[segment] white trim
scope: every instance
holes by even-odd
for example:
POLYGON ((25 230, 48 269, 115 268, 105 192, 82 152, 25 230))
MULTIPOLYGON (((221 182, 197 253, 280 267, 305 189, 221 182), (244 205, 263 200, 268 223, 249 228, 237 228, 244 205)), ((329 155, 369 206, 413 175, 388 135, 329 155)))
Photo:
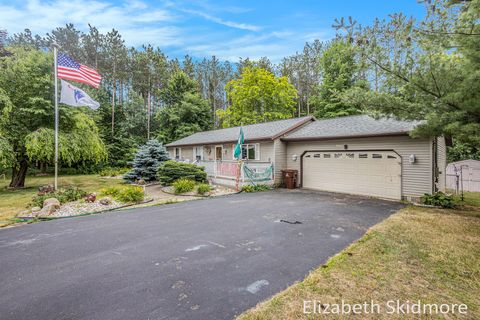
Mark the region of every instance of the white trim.
POLYGON ((174 160, 175 159, 181 160, 182 158, 182 148, 180 147, 174 147, 173 152, 174 156, 174 160), (177 158, 177 155, 177 149, 179 150, 179 154, 177 158))
POLYGON ((216 160, 218 160, 220 159, 217 159, 217 151, 216 151, 219 146, 221 149, 221 158, 220 160, 222 160, 224 159, 224 150, 223 145, 215 145, 215 149, 214 158, 216 160))
POLYGON ((197 148, 201 148, 200 151, 200 155, 199 153, 200 159, 201 160, 205 159, 204 158, 204 149, 203 145, 199 145, 201 146, 193 146, 193 153, 192 151, 193 157, 193 161, 196 161, 197 159, 198 154, 197 153, 197 148))
MULTIPOLYGON (((248 159, 248 151, 247 154, 247 159, 243 159, 242 157, 242 160, 258 161, 261 159, 260 156, 260 143, 246 143, 242 144, 242 147, 245 146, 253 145, 254 146, 255 154, 255 158, 253 159, 248 159)), ((234 154, 235 146, 237 145, 232 145, 232 160, 235 160, 234 154)))

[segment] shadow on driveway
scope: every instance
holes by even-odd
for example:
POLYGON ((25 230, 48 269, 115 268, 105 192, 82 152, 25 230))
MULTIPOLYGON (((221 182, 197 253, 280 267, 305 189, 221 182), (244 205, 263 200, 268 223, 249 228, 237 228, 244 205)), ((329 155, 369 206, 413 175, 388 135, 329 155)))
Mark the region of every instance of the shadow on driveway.
POLYGON ((229 319, 303 278, 313 269, 363 235, 368 228, 384 219, 404 205, 399 203, 337 194, 303 191, 276 190, 271 192, 240 194, 216 198, 39 223, 0 231, 0 314, 3 319, 229 319), (295 225, 279 221, 300 222, 295 225))

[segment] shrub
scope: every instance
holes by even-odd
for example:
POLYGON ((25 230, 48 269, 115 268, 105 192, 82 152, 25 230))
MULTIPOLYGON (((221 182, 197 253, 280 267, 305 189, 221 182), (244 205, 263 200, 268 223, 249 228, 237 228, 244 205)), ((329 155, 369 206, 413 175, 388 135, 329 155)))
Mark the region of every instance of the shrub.
POLYGON ((195 181, 185 178, 181 178, 177 180, 172 184, 172 185, 176 194, 179 194, 188 192, 192 191, 195 187, 195 181))
POLYGON ((165 147, 158 141, 153 139, 148 141, 145 145, 141 146, 135 156, 133 163, 133 169, 129 172, 124 175, 124 179, 128 181, 136 181, 140 179, 147 181, 152 181, 156 179, 157 171, 159 167, 164 161, 169 160, 169 156, 167 151, 165 147))
POLYGON ((184 163, 173 161, 165 161, 158 170, 157 179, 164 185, 170 185, 175 181, 181 178, 185 178, 191 180, 202 183, 207 181, 207 175, 205 171, 204 167, 193 164, 184 163))
POLYGON ((198 185, 197 189, 197 193, 201 195, 205 195, 203 194, 210 192, 211 188, 210 184, 202 183, 198 185))
POLYGON ((137 203, 143 201, 144 197, 144 191, 142 187, 136 186, 124 186, 126 187, 122 187, 120 191, 116 197, 119 201, 126 203, 137 203))
POLYGON ((439 206, 445 208, 452 208, 455 206, 455 202, 453 196, 454 195, 448 195, 442 192, 439 191, 433 194, 425 194, 425 195, 421 197, 421 201, 423 204, 435 206, 439 206))
POLYGON ((115 198, 119 194, 120 190, 120 188, 118 187, 106 187, 101 189, 100 192, 102 195, 111 196, 115 198))
POLYGON ((118 187, 109 187, 101 189, 101 194, 106 196, 110 196, 121 202, 128 203, 134 203, 141 202, 144 198, 144 191, 142 187, 136 186, 122 186, 118 187))
POLYGON ((103 177, 113 177, 117 176, 122 175, 130 171, 130 169, 128 168, 120 168, 106 167, 99 172, 99 175, 103 177))
POLYGON ((58 199, 61 204, 69 202, 78 200, 84 197, 88 193, 76 187, 69 187, 65 189, 60 189, 54 192, 49 193, 42 195, 38 195, 32 198, 31 206, 43 207, 43 201, 49 198, 54 198, 58 199))
POLYGON ((249 193, 252 192, 257 192, 269 190, 271 189, 271 187, 267 185, 261 184, 257 184, 259 185, 246 185, 242 187, 242 191, 245 192, 249 193))

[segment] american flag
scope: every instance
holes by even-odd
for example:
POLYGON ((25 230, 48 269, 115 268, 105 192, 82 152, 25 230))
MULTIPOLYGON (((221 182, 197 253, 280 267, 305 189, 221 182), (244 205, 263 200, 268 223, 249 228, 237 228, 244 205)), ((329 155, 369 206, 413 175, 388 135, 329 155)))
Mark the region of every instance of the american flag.
POLYGON ((87 84, 97 88, 99 87, 101 80, 101 76, 96 70, 81 64, 71 58, 67 55, 63 53, 59 52, 57 57, 58 71, 58 77, 64 79, 87 84))

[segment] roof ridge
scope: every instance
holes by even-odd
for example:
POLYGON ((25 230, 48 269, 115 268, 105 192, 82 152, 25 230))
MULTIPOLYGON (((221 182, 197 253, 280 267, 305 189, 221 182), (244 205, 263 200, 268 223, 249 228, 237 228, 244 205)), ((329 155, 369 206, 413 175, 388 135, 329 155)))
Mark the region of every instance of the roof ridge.
POLYGON ((307 116, 299 117, 285 119, 281 119, 272 121, 257 123, 253 124, 243 125, 225 128, 221 128, 203 131, 201 131, 193 134, 210 132, 223 130, 239 128, 243 128, 248 127, 261 125, 269 123, 275 123, 283 121, 294 120, 298 120, 303 119, 310 118, 314 119, 314 117, 310 115, 307 116))

